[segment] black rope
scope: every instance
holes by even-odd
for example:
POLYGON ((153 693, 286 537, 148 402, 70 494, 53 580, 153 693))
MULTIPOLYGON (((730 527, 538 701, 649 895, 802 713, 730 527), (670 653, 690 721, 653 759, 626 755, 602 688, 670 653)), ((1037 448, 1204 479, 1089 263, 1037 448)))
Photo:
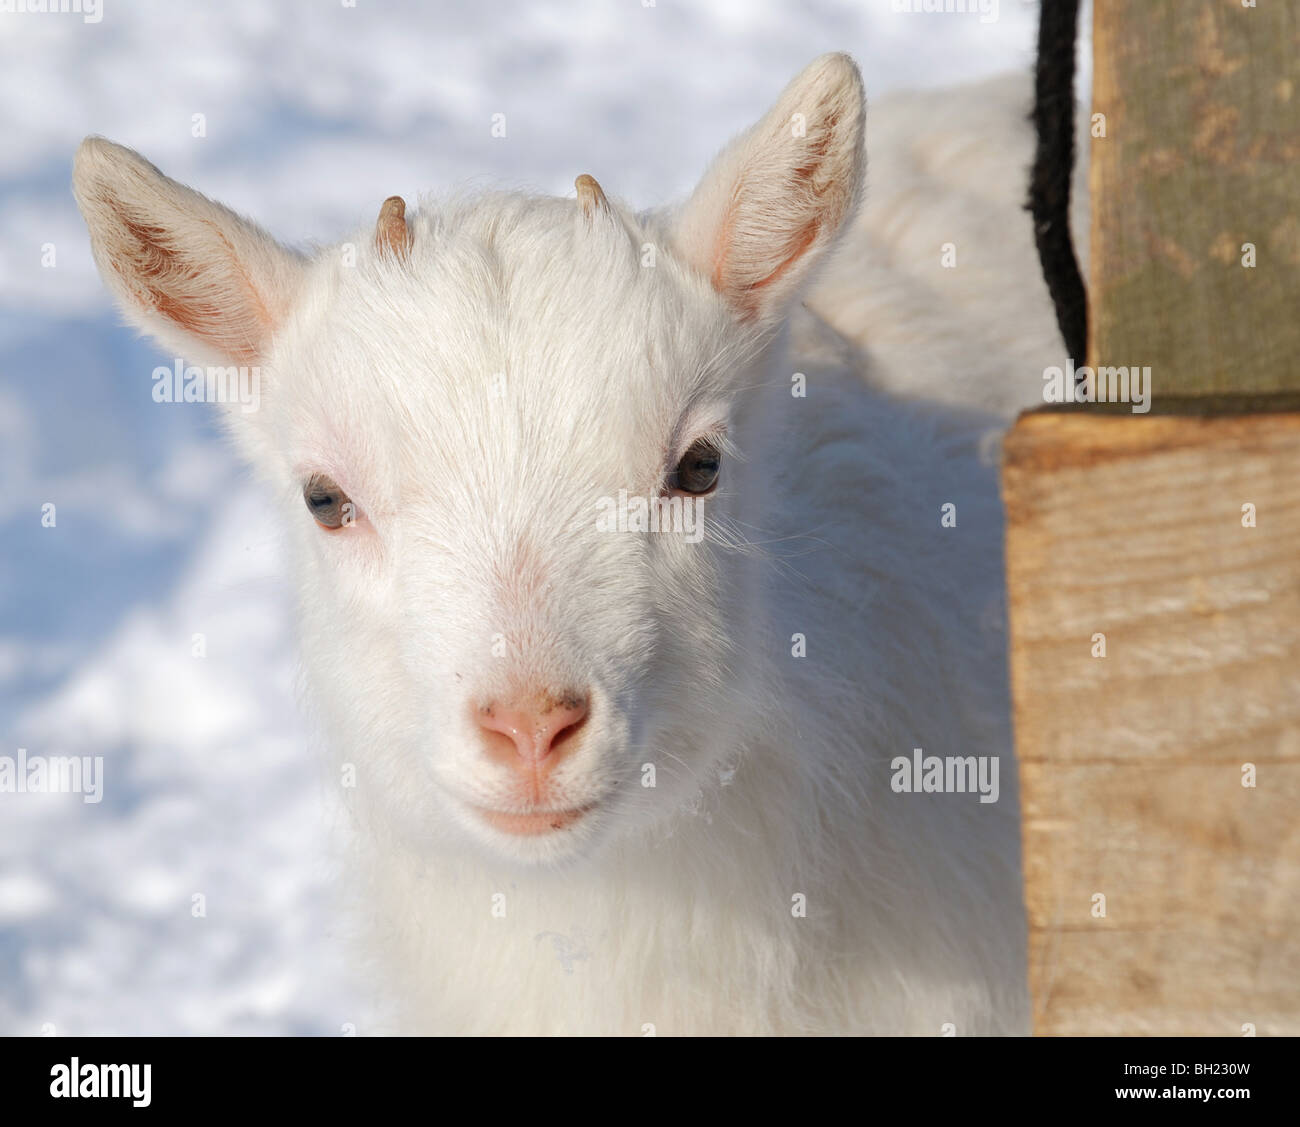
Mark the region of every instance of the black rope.
POLYGON ((1074 154, 1075 107, 1074 102, 1075 45, 1079 0, 1041 0, 1035 81, 1035 100, 1032 117, 1037 140, 1027 208, 1031 212, 1041 268, 1055 307, 1057 321, 1069 355, 1080 365, 1084 364, 1087 344, 1087 299, 1070 234, 1069 213, 1074 154))

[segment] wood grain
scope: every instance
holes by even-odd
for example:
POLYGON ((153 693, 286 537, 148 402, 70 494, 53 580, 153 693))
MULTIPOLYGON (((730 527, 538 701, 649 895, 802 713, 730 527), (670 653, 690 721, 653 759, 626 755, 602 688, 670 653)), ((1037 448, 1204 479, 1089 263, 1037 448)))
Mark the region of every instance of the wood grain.
POLYGON ((1005 443, 1004 466, 1012 684, 1022 792, 1025 875, 1036 1033, 1239 1035, 1249 1022, 1262 1034, 1300 1034, 1300 413, 1211 417, 1131 417, 1083 411, 1022 416, 1005 443), (1254 504, 1256 527, 1243 527, 1242 505, 1254 504), (1257 786, 1242 787, 1242 769, 1254 763, 1257 786), (1094 634, 1105 634, 1106 656, 1093 657, 1094 634), (1104 918, 1092 915, 1097 892, 1107 898, 1104 918))

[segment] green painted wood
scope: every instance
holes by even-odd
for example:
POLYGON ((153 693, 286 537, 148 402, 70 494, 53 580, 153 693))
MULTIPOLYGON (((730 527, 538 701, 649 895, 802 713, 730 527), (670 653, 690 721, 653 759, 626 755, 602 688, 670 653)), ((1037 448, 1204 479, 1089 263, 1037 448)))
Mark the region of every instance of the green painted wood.
POLYGON ((1259 0, 1255 8, 1236 0, 1096 0, 1094 15, 1094 118, 1091 145, 1090 364, 1150 366, 1153 403, 1164 397, 1300 390, 1300 4, 1292 0, 1259 0), (1104 114, 1105 137, 1100 136, 1096 114, 1104 114))

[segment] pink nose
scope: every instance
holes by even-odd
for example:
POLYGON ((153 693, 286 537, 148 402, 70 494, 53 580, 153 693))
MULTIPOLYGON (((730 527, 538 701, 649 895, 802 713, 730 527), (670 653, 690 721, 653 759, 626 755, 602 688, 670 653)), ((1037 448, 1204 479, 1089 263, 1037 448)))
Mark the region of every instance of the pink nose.
POLYGON ((566 693, 556 695, 544 694, 510 703, 493 702, 479 708, 477 717, 486 753, 492 758, 520 769, 549 768, 577 743, 577 737, 585 722, 589 711, 588 698, 583 694, 566 693))

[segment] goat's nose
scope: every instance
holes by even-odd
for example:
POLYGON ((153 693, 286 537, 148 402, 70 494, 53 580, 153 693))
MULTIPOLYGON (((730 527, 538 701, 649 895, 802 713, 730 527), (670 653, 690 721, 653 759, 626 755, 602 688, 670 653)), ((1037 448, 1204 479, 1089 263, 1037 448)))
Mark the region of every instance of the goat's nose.
POLYGON ((485 750, 489 757, 519 768, 538 766, 548 768, 577 743, 577 737, 589 713, 589 697, 584 694, 569 692, 557 695, 545 694, 510 702, 493 701, 480 707, 477 716, 485 750))

